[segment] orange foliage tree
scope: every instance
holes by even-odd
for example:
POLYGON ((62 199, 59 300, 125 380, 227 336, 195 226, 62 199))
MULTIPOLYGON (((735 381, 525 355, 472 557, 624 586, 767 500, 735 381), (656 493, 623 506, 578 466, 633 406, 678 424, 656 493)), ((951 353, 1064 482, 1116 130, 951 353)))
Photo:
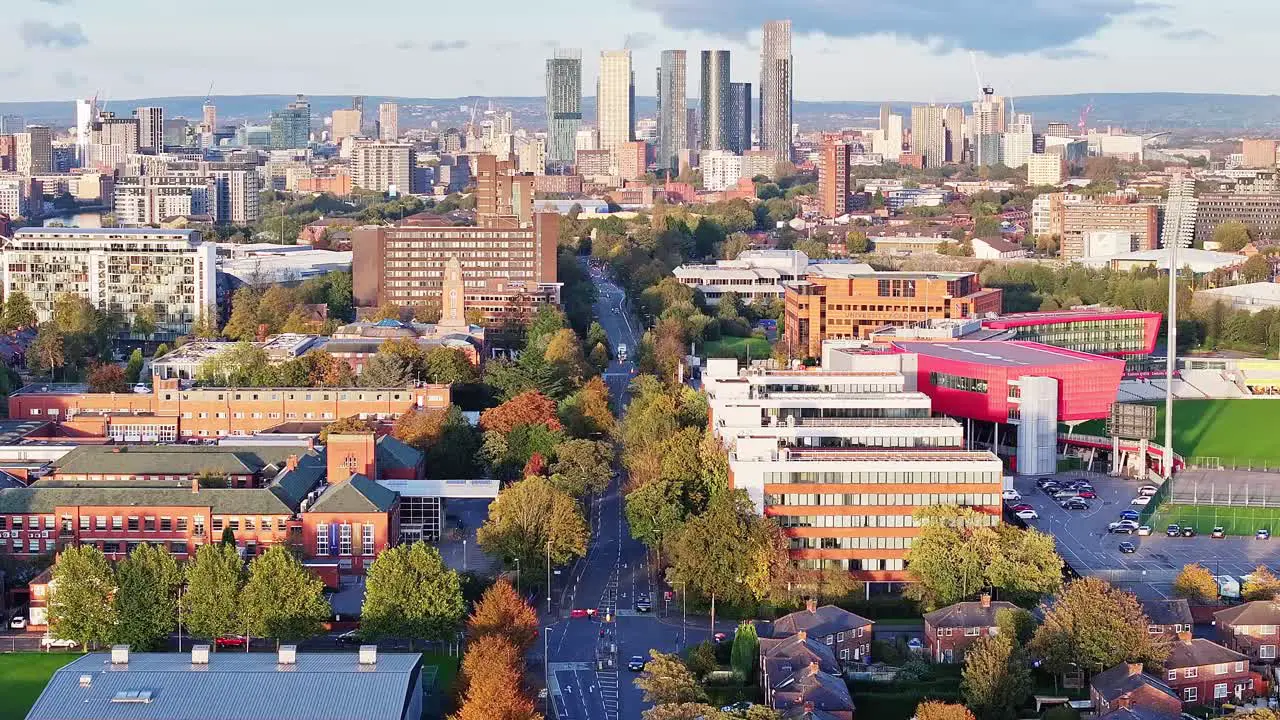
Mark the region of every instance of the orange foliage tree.
POLYGON ((524 425, 545 425, 553 431, 562 429, 557 413, 556 402, 535 390, 529 390, 514 397, 503 404, 485 411, 480 415, 480 425, 484 431, 494 431, 504 434, 510 433, 514 428, 524 425))
POLYGON ((500 577, 481 597, 468 621, 468 634, 472 641, 486 636, 495 635, 505 638, 523 654, 532 646, 537 637, 538 617, 536 612, 516 591, 508 580, 500 577))
POLYGON ((533 720, 542 716, 534 710, 534 703, 522 686, 523 659, 520 650, 506 638, 498 635, 487 635, 472 641, 462 661, 462 673, 466 686, 461 705, 453 720, 533 720))

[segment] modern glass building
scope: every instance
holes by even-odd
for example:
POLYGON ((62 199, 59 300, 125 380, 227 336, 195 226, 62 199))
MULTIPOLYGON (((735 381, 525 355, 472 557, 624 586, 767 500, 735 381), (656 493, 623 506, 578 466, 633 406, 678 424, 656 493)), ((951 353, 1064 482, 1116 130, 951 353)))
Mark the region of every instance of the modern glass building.
POLYGON ((729 141, 729 150, 741 154, 751 149, 753 128, 752 119, 752 83, 730 83, 729 141))
POLYGON ((701 52, 701 84, 700 91, 701 151, 730 150, 729 142, 731 98, 730 89, 730 53, 727 49, 701 52))
POLYGON ((575 161, 575 139, 582 121, 582 72, 581 51, 577 49, 557 49, 546 65, 546 107, 548 134, 546 158, 548 164, 562 168, 573 165, 575 161))
POLYGON ((296 100, 281 110, 274 111, 271 116, 271 145, 273 149, 291 149, 308 147, 310 141, 311 121, 311 106, 303 95, 298 95, 296 100))
POLYGON ((791 161, 793 78, 793 62, 791 50, 791 20, 767 21, 763 27, 761 46, 761 71, 759 92, 760 148, 771 152, 780 160, 791 161))
POLYGON ((657 115, 658 129, 657 166, 678 170, 679 151, 688 145, 687 57, 685 50, 667 50, 662 52, 657 81, 657 115))

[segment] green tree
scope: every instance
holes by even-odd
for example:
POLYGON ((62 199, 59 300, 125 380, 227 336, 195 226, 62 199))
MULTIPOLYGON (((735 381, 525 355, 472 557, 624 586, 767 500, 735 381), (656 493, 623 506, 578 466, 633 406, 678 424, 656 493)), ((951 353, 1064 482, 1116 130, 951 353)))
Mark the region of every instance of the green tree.
POLYGON ((1134 594, 1112 587, 1100 578, 1086 577, 1068 583, 1045 610, 1042 622, 1035 632, 1028 649, 1033 656, 1042 658, 1047 669, 1058 675, 1076 668, 1095 673, 1123 662, 1161 663, 1168 653, 1167 643, 1162 637, 1150 635, 1147 630, 1150 623, 1134 594))
POLYGON ((193 636, 211 638, 246 631, 240 603, 240 594, 244 581, 244 564, 235 547, 220 543, 200 546, 193 560, 188 563, 185 571, 187 587, 181 598, 183 623, 193 636))
POLYGON ((170 352, 170 347, 165 343, 161 343, 156 349, 155 353, 153 355, 153 360, 162 358, 170 352))
POLYGON ((574 498, 580 498, 591 492, 601 492, 607 487, 612 474, 613 448, 611 444, 603 441, 579 439, 564 441, 556 450, 556 458, 550 468, 552 474, 551 483, 574 498))
POLYGON ((562 565, 586 553, 589 530, 580 507, 572 497, 552 485, 546 477, 532 476, 507 486, 490 505, 488 517, 477 533, 477 540, 483 549, 494 556, 520 558, 524 567, 536 567, 536 563, 548 554, 555 565, 562 565))
POLYGON ((7 333, 36 326, 38 319, 31 301, 25 293, 15 290, 5 298, 2 318, 0 318, 0 330, 7 333))
POLYGON ((115 636, 118 617, 112 598, 116 591, 116 582, 110 563, 96 546, 70 546, 63 550, 53 568, 51 585, 55 588, 49 599, 49 634, 55 638, 73 640, 86 648, 108 642, 115 636))
POLYGON ((1220 224, 1214 230, 1212 238, 1219 245, 1219 249, 1224 252, 1237 252, 1254 239, 1255 233, 1252 227, 1242 222, 1236 221, 1228 221, 1220 224))
POLYGON ((687 654, 686 665, 695 678, 704 678, 719 667, 715 647, 710 641, 703 641, 690 648, 687 654))
POLYGON ((757 632, 754 623, 748 620, 740 623, 734 637, 730 658, 730 665, 739 676, 746 682, 752 682, 755 669, 755 665, 759 650, 759 644, 757 632))
POLYGON ((670 537, 684 522, 686 515, 680 484, 669 480, 658 479, 646 483, 628 493, 625 500, 625 510, 632 537, 654 550, 661 547, 663 538, 670 537))
POLYGON ((848 255, 863 254, 871 251, 872 247, 870 242, 865 232, 856 229, 848 231, 846 238, 846 250, 848 255))
POLYGON ((479 374, 475 366, 471 362, 466 353, 460 349, 448 347, 437 347, 426 353, 425 362, 427 378, 429 382, 445 384, 459 384, 474 383, 479 380, 479 374))
POLYGON ((324 595, 324 582, 308 571, 288 548, 276 544, 254 559, 249 566, 249 576, 241 594, 241 611, 251 635, 289 640, 299 640, 313 637, 323 632, 323 623, 331 617, 332 611, 324 595))
POLYGON ((136 311, 132 323, 131 329, 133 334, 140 337, 149 337, 157 331, 158 327, 157 315, 154 306, 150 305, 146 305, 136 311))
POLYGON ((1211 571, 1196 562, 1184 566, 1174 580, 1172 588, 1175 597, 1185 598, 1197 604, 1207 604, 1217 600, 1219 591, 1217 583, 1211 571))
POLYGON ((1247 283, 1264 282, 1268 280, 1271 274, 1271 264, 1267 257, 1261 254, 1256 254, 1245 261, 1241 268, 1241 279, 1247 283))
POLYGON ((407 636, 411 639, 442 640, 450 638, 460 625, 466 611, 459 574, 444 564, 438 550, 421 541, 390 548, 382 552, 368 569, 361 625, 362 634, 372 639, 407 636))
POLYGON ((248 342, 256 339, 258 327, 258 316, 259 294, 253 289, 246 286, 237 289, 232 297, 232 310, 227 323, 223 330, 223 335, 229 339, 248 342))
POLYGON ((705 513, 690 519, 664 540, 664 546, 670 558, 669 576, 673 582, 683 582, 703 595, 731 602, 746 602, 763 596, 763 589, 757 583, 761 558, 769 549, 765 520, 756 515, 750 501, 742 491, 722 493, 712 499, 705 513))
POLYGON ((114 611, 117 621, 112 642, 127 644, 137 651, 161 650, 166 646, 169 635, 177 626, 178 591, 182 583, 182 573, 172 555, 161 546, 143 543, 136 546, 116 567, 117 592, 114 597, 114 611))
POLYGON ((251 387, 267 384, 261 381, 270 379, 270 375, 264 375, 264 371, 270 371, 270 361, 265 349, 250 342, 240 341, 203 360, 196 368, 196 380, 202 384, 215 387, 251 387))
POLYGON ((961 688, 966 704, 980 720, 1012 720, 1029 695, 1033 685, 1028 661, 1011 637, 1001 634, 981 638, 966 650, 961 688))
POLYGON ((634 680, 635 685, 642 690, 644 702, 657 705, 704 702, 707 696, 688 667, 675 654, 665 654, 651 648, 649 661, 645 664, 643 674, 634 680))
POLYGON ((29 347, 26 354, 28 364, 31 369, 41 374, 48 373, 50 377, 54 377, 55 372, 66 364, 65 344, 62 333, 51 322, 40 326, 36 336, 29 347))
POLYGON ((411 366, 402 358, 396 355, 379 352, 365 362, 360 378, 360 383, 363 387, 380 388, 404 388, 414 381, 413 371, 411 366))
POLYGON ((125 380, 127 384, 135 384, 140 381, 144 363, 144 359, 140 348, 135 348, 131 354, 125 369, 125 380))
POLYGON ((1025 645, 1030 641, 1034 634, 1036 626, 1035 616, 1030 612, 1021 608, 1010 609, 1006 608, 996 611, 996 622, 1001 635, 1012 638, 1020 646, 1025 645))

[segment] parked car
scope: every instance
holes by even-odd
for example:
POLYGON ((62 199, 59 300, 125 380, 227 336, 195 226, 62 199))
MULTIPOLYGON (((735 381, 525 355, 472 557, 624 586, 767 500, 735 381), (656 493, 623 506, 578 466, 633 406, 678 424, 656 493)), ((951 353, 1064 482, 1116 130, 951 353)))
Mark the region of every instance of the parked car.
POLYGON ((1148 505, 1151 501, 1151 496, 1139 496, 1132 499, 1130 503, 1131 505, 1140 506, 1144 506, 1148 505))
POLYGON ((1041 490, 1046 494, 1050 495, 1061 490, 1062 486, 1055 483, 1049 483, 1049 484, 1041 486, 1041 490))
POLYGON ((1010 507, 1010 510, 1015 513, 1030 510, 1034 510, 1033 506, 1023 503, 1010 507))
POLYGON ((1269 540, 1270 536, 1269 529, 1259 529, 1255 534, 1255 539, 1265 540, 1269 540))
POLYGON ((1215 526, 1211 532, 1211 538, 1225 538, 1225 531, 1224 527, 1220 526, 1215 526))
POLYGON ((588 618, 588 610, 581 608, 573 608, 570 613, 570 617, 575 619, 588 618))
POLYGON ((346 645, 359 645, 362 641, 358 630, 352 629, 337 635, 336 640, 339 644, 346 645))
POLYGON ((1108 532, 1115 533, 1121 532, 1126 533, 1130 533, 1136 530, 1138 526, 1136 522, 1128 520, 1123 520, 1114 522, 1108 524, 1108 532))
POLYGON ((1066 501, 1078 496, 1074 490, 1065 490, 1065 489, 1053 494, 1052 496, 1055 500, 1062 501, 1066 501))
POLYGON ((1006 489, 1002 491, 1002 499, 1008 501, 1019 501, 1023 498, 1018 491, 1013 489, 1006 489))
POLYGON ((1181 532, 1182 536, 1188 538, 1196 536, 1196 531, 1193 527, 1187 526, 1182 528, 1181 532))
POLYGON ((1053 478, 1043 477, 1036 481, 1037 486, 1042 488, 1049 484, 1053 484, 1056 482, 1053 478))
POLYGON ((1077 496, 1087 499, 1097 499, 1097 493, 1091 489, 1082 489, 1077 491, 1077 496))
POLYGON ((1110 533, 1117 534, 1133 534, 1136 532, 1137 528, 1133 526, 1125 525, 1108 530, 1110 533))
POLYGON ((1119 549, 1121 553, 1126 554, 1131 554, 1136 552, 1136 547, 1133 543, 1129 542, 1123 542, 1119 544, 1119 549))
POLYGON ((1151 527, 1147 525, 1138 526, 1137 533, 1140 536, 1147 536, 1151 535, 1152 531, 1151 527))
POLYGON ((226 648, 244 648, 250 639, 246 636, 234 635, 225 635, 215 638, 214 642, 217 649, 226 648))
POLYGON ((1153 485, 1143 485, 1138 490, 1138 494, 1141 496, 1154 496, 1158 492, 1158 488, 1153 485))
POLYGON ((637 595, 634 604, 634 609, 638 612, 646 613, 652 611, 652 603, 650 597, 646 594, 642 593, 637 595))
POLYGON ((644 670, 645 660, 642 656, 636 655, 630 658, 627 666, 629 671, 638 672, 644 670))
POLYGON ((1029 509, 1027 510, 1020 510, 1015 513, 1018 518, 1025 520, 1035 520, 1039 517, 1037 512, 1033 509, 1029 509))
POLYGON ((1087 502, 1078 499, 1074 499, 1063 503, 1062 505, 1063 509, 1070 510, 1088 510, 1089 506, 1087 502))
POLYGON ((78 647, 79 643, 73 640, 55 638, 46 634, 41 640, 41 646, 45 648, 73 648, 78 647))
POLYGON ((13 616, 9 624, 9 628, 17 630, 24 630, 27 625, 27 620, 25 614, 19 613, 13 616))
POLYGON ((1166 535, 1169 537, 1178 537, 1181 533, 1181 527, 1177 524, 1169 524, 1166 530, 1166 535))
POLYGON ((1140 516, 1139 512, 1134 510, 1125 510, 1120 513, 1120 519, 1134 520, 1138 520, 1140 516))
POLYGON ((719 644, 724 642, 727 638, 726 633, 722 632, 715 632, 712 638, 715 644, 719 644))

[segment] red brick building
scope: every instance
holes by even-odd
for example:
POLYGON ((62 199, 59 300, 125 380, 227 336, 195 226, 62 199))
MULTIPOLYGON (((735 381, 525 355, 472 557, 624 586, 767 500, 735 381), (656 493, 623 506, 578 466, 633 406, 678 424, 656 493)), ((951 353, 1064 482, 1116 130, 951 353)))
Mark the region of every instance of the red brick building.
POLYGON ((818 606, 816 601, 808 600, 804 610, 791 613, 774 621, 772 628, 774 637, 781 639, 802 632, 815 641, 825 644, 842 663, 854 661, 869 662, 874 622, 833 605, 818 606))
POLYGON ((1271 663, 1275 661, 1277 648, 1280 644, 1280 602, 1272 600, 1249 601, 1214 613, 1214 621, 1219 641, 1227 648, 1246 655, 1252 660, 1271 663))
POLYGON ((1190 631, 1183 631, 1171 645, 1169 655, 1164 663, 1165 681, 1178 695, 1184 704, 1215 705, 1227 702, 1237 702, 1252 699, 1254 683, 1249 670, 1248 656, 1208 640, 1191 637, 1190 631))
POLYGON ((1128 663, 1119 665, 1090 677, 1090 698, 1097 714, 1102 715, 1119 710, 1143 710, 1178 718, 1181 712, 1182 704, 1177 693, 1169 686, 1145 672, 1142 663, 1128 663))
POLYGON ((984 593, 979 601, 956 603, 924 615, 925 627, 925 641, 929 656, 936 662, 951 663, 963 662, 965 650, 981 637, 998 634, 996 615, 1000 610, 1016 610, 1017 606, 1005 601, 992 601, 990 595, 984 593))

